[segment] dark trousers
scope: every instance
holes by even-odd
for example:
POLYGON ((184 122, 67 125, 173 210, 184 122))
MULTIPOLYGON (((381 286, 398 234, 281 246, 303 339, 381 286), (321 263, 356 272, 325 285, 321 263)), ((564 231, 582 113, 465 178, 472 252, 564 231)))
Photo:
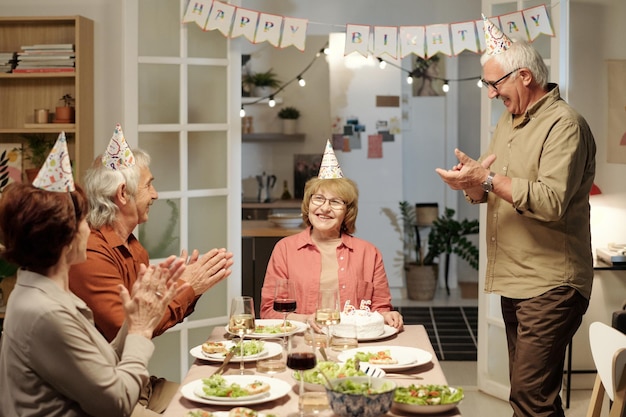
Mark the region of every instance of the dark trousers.
POLYGON ((511 389, 510 401, 515 417, 564 417, 560 394, 566 349, 580 325, 589 302, 573 288, 564 286, 549 291, 539 296, 528 299, 514 299, 501 297, 502 312, 505 325, 509 355, 509 373, 511 389))

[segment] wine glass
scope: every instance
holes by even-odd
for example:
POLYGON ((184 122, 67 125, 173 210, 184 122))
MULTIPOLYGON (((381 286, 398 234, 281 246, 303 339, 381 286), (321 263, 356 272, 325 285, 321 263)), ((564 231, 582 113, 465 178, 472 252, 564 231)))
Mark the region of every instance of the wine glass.
MULTIPOLYGON (((324 393, 306 393, 304 386, 304 376, 303 371, 313 369, 317 364, 316 354, 305 344, 300 344, 294 347, 290 344, 286 363, 288 368, 298 372, 299 376, 299 389, 298 414, 290 414, 289 417, 302 417, 313 405, 315 410, 320 410, 320 405, 314 404, 307 404, 308 401, 307 394, 326 394, 324 393)), ((321 404, 322 409, 329 407, 326 399, 325 404, 321 404)), ((313 399, 319 402, 319 399, 315 398, 313 399)))
POLYGON ((318 301, 315 316, 315 320, 318 325, 325 327, 325 333, 328 339, 330 332, 329 326, 340 322, 339 297, 339 293, 338 289, 320 289, 318 296, 318 301))
POLYGON ((255 324, 255 318, 254 301, 252 297, 246 296, 234 297, 231 303, 231 306, 228 331, 239 335, 240 343, 240 352, 241 356, 239 374, 252 374, 252 371, 246 371, 244 367, 244 338, 246 334, 253 333, 256 327, 255 324))
POLYGON ((287 331, 287 315, 292 312, 296 311, 297 305, 295 291, 295 286, 293 282, 287 279, 280 278, 276 282, 273 306, 274 311, 281 312, 283 315, 283 328, 284 332, 283 339, 283 343, 286 347, 287 331))

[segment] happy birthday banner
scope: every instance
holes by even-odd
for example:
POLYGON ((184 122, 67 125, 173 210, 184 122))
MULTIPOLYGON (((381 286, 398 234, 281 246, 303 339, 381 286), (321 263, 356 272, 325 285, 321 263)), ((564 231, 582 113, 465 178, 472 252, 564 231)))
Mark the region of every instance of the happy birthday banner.
MULTIPOLYGON (((440 53, 450 56, 457 55, 465 50, 481 54, 485 49, 485 40, 483 19, 447 24, 437 24, 422 26, 377 26, 346 24, 345 56, 356 51, 366 57, 371 53, 379 58, 386 54, 394 59, 403 58, 411 54, 425 58, 440 53)), ((308 20, 265 13, 212 0, 190 0, 183 19, 183 23, 194 22, 205 31, 219 30, 226 37, 235 38, 242 36, 254 43, 268 42, 276 47, 284 48, 293 46, 304 52, 308 20)), ((533 41, 541 34, 555 36, 545 4, 523 10, 488 18, 511 38, 533 41)))

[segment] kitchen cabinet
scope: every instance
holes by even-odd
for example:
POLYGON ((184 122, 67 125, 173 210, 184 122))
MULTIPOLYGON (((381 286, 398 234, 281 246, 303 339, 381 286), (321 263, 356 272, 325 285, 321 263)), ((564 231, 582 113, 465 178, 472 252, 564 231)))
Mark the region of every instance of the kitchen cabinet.
POLYGON ((56 138, 61 131, 66 132, 75 179, 79 182, 84 172, 92 163, 94 156, 93 144, 94 130, 94 105, 93 96, 94 62, 93 46, 94 40, 94 28, 93 21, 81 16, 36 17, 0 17, 0 52, 19 52, 24 45, 45 44, 73 44, 75 56, 75 72, 12 73, 0 73, 0 99, 2 103, 2 112, 0 112, 0 143, 23 143, 25 134, 41 134, 56 138), (75 116, 75 123, 34 123, 34 109, 48 108, 52 112, 60 103, 60 98, 69 93, 74 98, 75 116))

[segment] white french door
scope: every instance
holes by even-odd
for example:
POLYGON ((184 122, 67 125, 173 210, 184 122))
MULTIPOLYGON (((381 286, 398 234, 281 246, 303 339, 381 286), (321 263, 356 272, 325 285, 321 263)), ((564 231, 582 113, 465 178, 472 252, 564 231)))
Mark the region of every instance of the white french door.
MULTIPOLYGON (((149 221, 138 228, 139 239, 149 252, 153 263, 173 254, 179 254, 181 250, 197 248, 202 253, 214 247, 225 247, 234 252, 236 261, 241 259, 240 217, 241 175, 240 159, 241 147, 239 112, 240 79, 231 75, 231 68, 240 68, 240 54, 234 51, 231 42, 217 31, 204 32, 195 23, 181 24, 188 0, 126 0, 124 4, 125 56, 124 96, 125 109, 120 114, 125 135, 130 144, 146 150, 152 157, 151 168, 159 198, 151 208, 149 221)), ((150 363, 150 373, 176 381, 181 381, 192 362, 188 349, 205 341, 214 326, 222 326, 226 323, 230 297, 241 292, 241 265, 239 261, 234 264, 232 278, 219 284, 201 297, 193 314, 180 324, 155 339, 156 351, 150 363)))
MULTIPOLYGON (((508 355, 505 332, 501 313, 499 296, 484 293, 479 291, 478 348, 477 373, 479 389, 491 395, 505 400, 509 398, 508 355)), ((545 1, 482 0, 482 12, 487 16, 497 16, 545 4, 552 22, 556 37, 541 35, 532 43, 543 56, 550 71, 550 81, 558 83, 563 97, 567 100, 568 82, 567 74, 569 27, 569 0, 551 0, 551 4, 545 1)), ((489 100, 486 93, 481 96, 481 151, 486 151, 494 128, 504 108, 500 100, 489 100)), ((480 208, 480 246, 479 289, 484 287, 486 245, 485 244, 486 205, 480 208)))

